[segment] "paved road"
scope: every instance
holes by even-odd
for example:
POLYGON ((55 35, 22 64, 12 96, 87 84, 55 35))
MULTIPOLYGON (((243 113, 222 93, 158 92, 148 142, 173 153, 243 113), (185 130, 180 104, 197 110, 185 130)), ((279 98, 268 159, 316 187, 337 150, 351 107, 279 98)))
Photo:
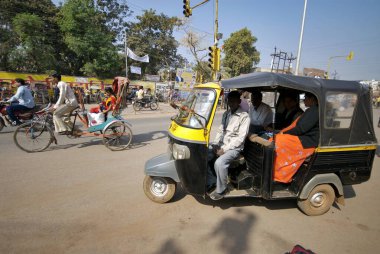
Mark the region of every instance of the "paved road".
MULTIPOLYGON (((298 210, 294 201, 279 201, 271 202, 248 198, 231 199, 213 202, 196 198, 178 191, 173 202, 161 205, 152 202, 146 198, 142 190, 143 168, 146 159, 166 151, 166 132, 170 115, 160 111, 158 117, 151 115, 147 118, 131 117, 135 139, 132 149, 121 152, 112 152, 107 149, 96 139, 88 138, 69 140, 62 137, 57 141, 61 144, 41 153, 28 154, 18 150, 12 142, 12 135, 8 129, 0 134, 0 253, 269 253, 283 253, 290 250, 296 244, 301 244, 319 253, 377 253, 380 248, 380 187, 380 159, 376 158, 372 176, 369 182, 345 189, 346 207, 333 207, 327 214, 317 217, 307 217, 298 210)), ((375 110, 375 120, 379 117, 380 110, 375 110)), ((380 129, 376 128, 378 137, 380 137, 380 129)))

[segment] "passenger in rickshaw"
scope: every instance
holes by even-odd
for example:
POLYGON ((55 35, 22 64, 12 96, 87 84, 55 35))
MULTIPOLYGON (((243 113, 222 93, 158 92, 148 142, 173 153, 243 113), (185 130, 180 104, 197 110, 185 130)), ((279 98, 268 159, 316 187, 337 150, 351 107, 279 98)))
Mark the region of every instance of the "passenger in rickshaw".
POLYGON ((291 125, 298 117, 304 113, 304 111, 300 108, 299 103, 298 94, 296 93, 289 92, 284 95, 283 99, 283 103, 285 110, 282 114, 281 121, 278 123, 276 123, 276 129, 283 129, 291 125))
POLYGON ((240 94, 238 91, 233 91, 228 94, 228 105, 230 109, 225 112, 222 117, 222 123, 218 129, 214 144, 212 144, 209 150, 209 162, 217 156, 214 166, 216 176, 212 173, 211 168, 208 169, 207 184, 207 190, 211 199, 218 200, 222 198, 227 194, 228 190, 227 186, 228 170, 230 163, 238 157, 243 149, 245 140, 248 133, 250 122, 249 115, 238 105, 241 103, 240 94), (211 193, 210 193, 216 185, 216 189, 211 193))
POLYGON ((250 129, 250 133, 257 134, 266 130, 264 129, 269 126, 272 122, 273 118, 273 114, 272 110, 269 105, 266 104, 262 102, 262 93, 256 90, 251 93, 251 101, 252 105, 249 110, 249 114, 251 123, 250 129))
POLYGON ((318 101, 315 95, 306 92, 304 103, 309 108, 289 126, 275 136, 275 147, 276 155, 274 163, 274 180, 278 182, 289 183, 294 175, 303 163, 306 158, 312 155, 319 142, 319 118, 318 101))
POLYGON ((105 89, 105 98, 101 104, 96 107, 94 107, 90 109, 90 113, 102 113, 106 115, 107 113, 115 108, 117 99, 116 100, 116 96, 112 89, 113 88, 107 87, 105 89))

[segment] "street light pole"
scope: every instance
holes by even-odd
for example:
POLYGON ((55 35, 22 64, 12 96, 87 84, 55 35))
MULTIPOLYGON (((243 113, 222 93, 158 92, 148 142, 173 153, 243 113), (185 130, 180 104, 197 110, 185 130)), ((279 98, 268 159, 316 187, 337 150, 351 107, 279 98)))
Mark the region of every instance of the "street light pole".
POLYGON ((127 51, 127 32, 125 29, 125 58, 126 74, 126 78, 128 78, 128 64, 127 60, 128 56, 127 51))
POLYGON ((300 35, 299 44, 297 56, 296 66, 295 75, 298 75, 299 71, 299 67, 301 55, 302 44, 303 38, 304 26, 306 13, 307 5, 307 0, 305 0, 304 7, 303 16, 302 20, 301 31, 300 35))

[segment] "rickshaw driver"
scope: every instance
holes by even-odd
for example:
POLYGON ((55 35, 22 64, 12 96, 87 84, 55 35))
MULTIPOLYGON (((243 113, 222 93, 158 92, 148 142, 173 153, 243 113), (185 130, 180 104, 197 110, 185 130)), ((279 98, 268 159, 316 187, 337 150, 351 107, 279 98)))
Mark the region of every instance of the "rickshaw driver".
POLYGON ((208 168, 207 181, 207 188, 209 194, 215 186, 216 182, 216 189, 210 194, 210 198, 214 200, 220 200, 227 194, 228 190, 227 185, 228 169, 232 161, 238 157, 244 146, 244 142, 248 134, 250 122, 249 116, 240 106, 241 101, 239 91, 233 91, 228 94, 228 106, 231 108, 223 114, 222 123, 219 128, 215 140, 215 144, 211 145, 209 152, 209 162, 216 156, 218 157, 215 162, 214 165, 216 176, 211 172, 211 167, 208 168))

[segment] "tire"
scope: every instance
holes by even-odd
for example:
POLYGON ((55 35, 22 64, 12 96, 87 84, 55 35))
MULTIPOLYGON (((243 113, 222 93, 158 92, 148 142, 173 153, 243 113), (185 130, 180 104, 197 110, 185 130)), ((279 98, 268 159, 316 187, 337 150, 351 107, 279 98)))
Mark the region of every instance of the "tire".
POLYGON ((307 199, 305 200, 298 200, 297 204, 300 210, 309 216, 316 216, 321 215, 329 211, 330 208, 334 202, 335 198, 335 193, 333 188, 328 184, 323 184, 321 185, 317 185, 310 193, 307 199))
POLYGON ((32 122, 34 121, 22 124, 18 126, 14 133, 13 137, 14 141, 18 148, 24 151, 29 153, 38 152, 42 151, 48 148, 54 139, 51 132, 46 126, 46 125, 40 122, 32 122))
POLYGON ((0 131, 3 131, 1 130, 5 127, 5 123, 4 120, 0 115, 0 131))
POLYGON ((175 193, 176 189, 176 182, 170 178, 165 177, 149 176, 145 176, 143 183, 143 187, 145 195, 152 201, 161 204, 169 202, 173 197, 175 193))
POLYGON ((131 130, 127 125, 120 121, 118 121, 109 125, 103 132, 103 144, 109 149, 113 151, 119 151, 124 150, 130 145, 132 141, 133 135, 131 130))
POLYGON ((153 110, 157 110, 158 108, 158 102, 151 102, 150 105, 150 109, 153 110))
POLYGON ((142 107, 141 103, 136 101, 135 101, 133 105, 134 110, 136 111, 140 111, 142 107))

